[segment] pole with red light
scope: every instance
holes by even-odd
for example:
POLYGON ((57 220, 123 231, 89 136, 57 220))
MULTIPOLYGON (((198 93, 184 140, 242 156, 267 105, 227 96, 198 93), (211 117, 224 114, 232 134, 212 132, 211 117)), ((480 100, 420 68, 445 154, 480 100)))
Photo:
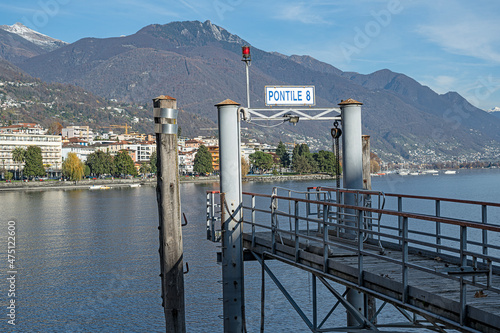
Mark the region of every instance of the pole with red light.
POLYGON ((247 108, 250 108, 250 100, 249 81, 249 68, 251 60, 250 47, 251 46, 246 45, 242 47, 242 57, 243 55, 242 61, 244 61, 246 65, 246 80, 247 98, 247 108))

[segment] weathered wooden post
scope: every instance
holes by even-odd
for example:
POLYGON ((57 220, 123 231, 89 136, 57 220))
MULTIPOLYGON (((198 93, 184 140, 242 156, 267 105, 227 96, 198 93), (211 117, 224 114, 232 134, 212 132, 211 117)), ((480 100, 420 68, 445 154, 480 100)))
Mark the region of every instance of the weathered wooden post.
POLYGON ((177 142, 177 118, 178 114, 176 98, 163 95, 153 99, 155 128, 157 147, 157 197, 159 216, 160 265, 161 269, 162 297, 165 316, 167 333, 186 333, 183 267, 183 246, 181 224, 181 207, 179 185, 177 142))
MULTIPOLYGON (((372 190, 371 181, 371 158, 370 135, 362 135, 362 149, 363 177, 363 190, 372 190)), ((367 299, 367 316, 370 320, 375 316, 376 312, 376 300, 374 296, 364 295, 367 299)), ((377 324, 377 318, 374 318, 372 322, 373 324, 377 324)), ((371 218, 371 213, 366 214, 371 218)), ((373 237, 373 235, 369 235, 369 239, 373 237)), ((372 221, 370 220, 370 226, 372 221)))
POLYGON ((370 136, 366 135, 362 135, 362 152, 363 156, 362 160, 363 166, 363 189, 367 190, 371 190, 372 189, 371 184, 371 161, 370 154, 371 150, 370 143, 370 136))

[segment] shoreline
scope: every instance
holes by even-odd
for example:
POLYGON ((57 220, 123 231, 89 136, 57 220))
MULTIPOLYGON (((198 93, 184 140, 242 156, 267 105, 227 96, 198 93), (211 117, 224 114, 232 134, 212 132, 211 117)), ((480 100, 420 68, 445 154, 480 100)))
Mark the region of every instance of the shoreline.
MULTIPOLYGON (((113 188, 124 187, 131 187, 131 185, 152 186, 156 186, 157 181, 156 178, 148 178, 146 179, 107 179, 85 180, 76 182, 68 181, 46 181, 38 182, 34 181, 26 182, 0 183, 0 191, 29 191, 46 190, 69 189, 88 189, 92 186, 100 186, 113 188)), ((243 177, 242 182, 274 182, 296 180, 294 181, 309 180, 335 180, 335 177, 322 174, 314 174, 310 175, 297 175, 259 176, 243 177)), ((180 183, 208 183, 219 182, 219 176, 210 176, 206 177, 179 177, 180 183)))

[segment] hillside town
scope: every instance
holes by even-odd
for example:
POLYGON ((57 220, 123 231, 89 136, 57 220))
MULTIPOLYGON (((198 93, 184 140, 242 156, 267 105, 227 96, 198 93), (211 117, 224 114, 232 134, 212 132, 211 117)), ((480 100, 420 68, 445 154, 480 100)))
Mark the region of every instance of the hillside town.
MULTIPOLYGON (((29 147, 39 147, 44 170, 40 174, 40 178, 48 177, 59 178, 63 176, 63 164, 70 154, 76 157, 84 166, 90 164, 86 159, 97 152, 102 152, 114 157, 120 154, 128 156, 133 168, 120 173, 146 176, 155 172, 151 170, 152 160, 156 161, 156 134, 147 134, 129 131, 130 125, 111 125, 97 131, 89 126, 75 125, 46 129, 38 123, 19 123, 0 125, 0 179, 5 180, 10 172, 12 178, 19 179, 26 164, 14 155, 17 148, 25 150, 29 147)), ((250 173, 281 172, 310 173, 318 172, 333 174, 335 161, 334 154, 328 151, 310 152, 306 141, 282 142, 277 146, 259 142, 255 139, 243 136, 240 153, 250 173), (303 159, 296 158, 304 152, 303 159), (262 157, 270 158, 267 162, 262 157), (258 155, 264 153, 271 156, 258 155)), ((178 155, 179 175, 184 176, 219 174, 219 145, 218 138, 213 136, 199 136, 191 138, 178 135, 178 155), (195 158, 201 146, 211 162, 210 168, 205 171, 195 170, 195 158)), ((425 172, 425 170, 442 169, 497 167, 499 163, 460 160, 454 161, 441 161, 429 159, 426 163, 417 164, 404 162, 398 163, 386 163, 372 152, 371 157, 371 172, 376 175, 405 170, 413 170, 425 172)), ((91 172, 93 176, 102 172, 91 172)))
MULTIPOLYGON (((81 162, 85 163, 89 155, 98 151, 108 153, 112 156, 116 156, 120 152, 126 152, 131 158, 138 173, 142 170, 141 166, 149 162, 156 151, 156 139, 154 134, 145 134, 134 132, 128 133, 129 126, 111 125, 108 131, 96 132, 88 126, 80 126, 74 125, 61 128, 58 135, 50 134, 48 129, 43 128, 40 124, 32 123, 17 123, 12 125, 0 126, 0 168, 17 174, 24 166, 14 159, 13 152, 18 147, 26 149, 30 146, 40 147, 44 166, 48 177, 60 177, 62 172, 62 165, 70 153, 75 154, 81 162), (119 135, 112 130, 117 128, 123 129, 125 133, 119 135)), ((178 141, 178 153, 179 171, 181 175, 193 175, 194 160, 200 146, 205 146, 211 154, 213 173, 217 174, 219 167, 219 152, 218 137, 202 136, 191 138, 179 136, 178 141)), ((263 144, 251 139, 241 145, 241 156, 249 163, 249 156, 256 151, 275 154, 276 147, 268 144, 263 144)), ((294 146, 288 143, 287 149, 291 155, 294 146)))

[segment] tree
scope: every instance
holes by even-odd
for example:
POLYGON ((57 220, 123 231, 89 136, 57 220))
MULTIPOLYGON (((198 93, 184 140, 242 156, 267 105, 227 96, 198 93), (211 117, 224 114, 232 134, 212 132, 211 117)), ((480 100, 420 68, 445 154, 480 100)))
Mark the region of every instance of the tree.
POLYGON ((13 174, 11 172, 7 172, 6 171, 5 176, 6 181, 11 181, 13 177, 13 174))
POLYGON ((157 152, 155 151, 151 154, 150 159, 150 172, 156 174, 157 172, 157 152))
POLYGON ((43 166, 43 160, 42 155, 41 148, 37 146, 29 146, 26 151, 25 156, 25 163, 24 174, 29 177, 44 176, 46 172, 43 166))
POLYGON ((84 173, 85 177, 89 176, 91 174, 90 167, 86 164, 84 164, 84 173))
MULTIPOLYGON (((26 150, 20 147, 16 147, 12 152, 12 157, 13 161, 19 164, 18 173, 21 169, 21 165, 25 160, 26 150)), ((18 174, 18 178, 21 178, 19 172, 18 174)))
POLYGON ((69 152, 67 157, 63 163, 62 167, 63 175, 67 177, 72 181, 78 181, 82 179, 84 175, 84 165, 81 160, 77 157, 76 153, 69 152))
POLYGON ((300 174, 309 173, 312 171, 311 165, 309 163, 306 157, 304 156, 300 156, 300 155, 295 158, 294 161, 294 167, 293 165, 294 170, 300 174))
POLYGON ((300 156, 300 146, 298 143, 296 146, 295 144, 292 154, 292 167, 293 167, 298 156, 300 156))
MULTIPOLYGON (((370 152, 370 171, 371 173, 375 173, 380 172, 380 166, 382 162, 382 161, 376 153, 370 152)), ((437 168, 441 168, 439 167, 437 167, 437 168)), ((441 167, 442 168, 442 165, 441 167)))
POLYGON ((90 169, 90 173, 99 176, 105 174, 114 174, 114 166, 113 157, 107 152, 100 151, 96 151, 88 155, 86 162, 90 169))
POLYGON ((280 141, 278 145, 276 150, 276 154, 281 158, 282 157, 285 152, 286 154, 286 148, 282 141, 280 141))
POLYGON ((280 159, 280 166, 287 167, 290 165, 290 157, 286 149, 286 146, 282 143, 284 142, 280 141, 277 147, 276 152, 280 159))
POLYGON ((213 172, 212 157, 211 153, 209 152, 207 147, 203 145, 200 145, 200 146, 194 160, 193 171, 198 173, 201 174, 208 174, 213 172))
POLYGON ((151 171, 151 167, 150 163, 142 163, 140 167, 140 173, 145 175, 146 174, 150 173, 151 171))
POLYGON ((306 155, 310 154, 310 152, 309 148, 307 144, 304 143, 299 146, 299 155, 302 156, 308 156, 306 155))
POLYGON ((294 146, 292 161, 292 167, 296 172, 303 173, 309 173, 316 172, 317 168, 317 164, 309 150, 309 148, 306 143, 294 146))
POLYGON ((380 167, 379 163, 375 160, 370 160, 370 172, 372 173, 376 173, 380 172, 380 167))
POLYGON ((243 177, 247 175, 248 174, 250 170, 250 166, 247 160, 243 157, 241 157, 241 172, 243 177))
POLYGON ((271 154, 268 154, 260 151, 256 151, 255 153, 249 155, 250 160, 254 167, 258 169, 260 173, 264 173, 272 168, 274 164, 273 158, 271 154))
POLYGON ((120 150, 114 158, 115 172, 116 175, 137 175, 137 171, 134 166, 134 163, 132 159, 129 154, 124 150, 120 150))
POLYGON ((52 135, 57 135, 61 134, 63 126, 59 123, 59 122, 55 121, 51 123, 48 129, 48 133, 52 135))
POLYGON ((317 162, 318 170, 321 172, 323 172, 331 174, 335 174, 335 165, 336 161, 335 154, 329 151, 322 150, 317 153, 314 153, 313 156, 314 160, 317 162))
POLYGON ((284 167, 286 168, 289 167, 291 163, 289 153, 285 151, 283 155, 281 156, 280 160, 280 164, 284 167))

